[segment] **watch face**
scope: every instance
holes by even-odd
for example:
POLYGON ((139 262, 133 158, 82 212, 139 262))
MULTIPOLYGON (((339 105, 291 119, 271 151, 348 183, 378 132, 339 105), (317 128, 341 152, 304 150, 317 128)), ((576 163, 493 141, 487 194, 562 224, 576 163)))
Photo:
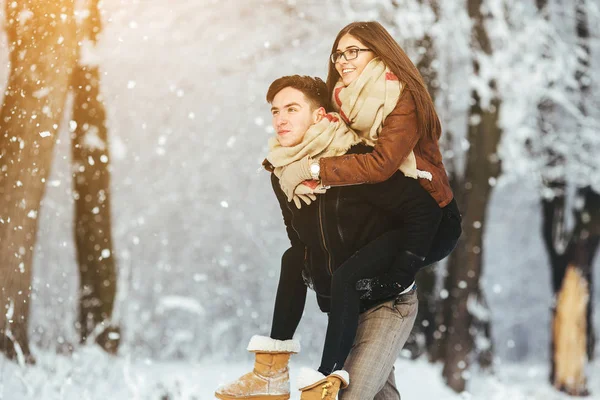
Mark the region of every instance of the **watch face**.
POLYGON ((317 164, 312 164, 310 167, 311 173, 316 174, 318 174, 320 171, 320 166, 317 164))

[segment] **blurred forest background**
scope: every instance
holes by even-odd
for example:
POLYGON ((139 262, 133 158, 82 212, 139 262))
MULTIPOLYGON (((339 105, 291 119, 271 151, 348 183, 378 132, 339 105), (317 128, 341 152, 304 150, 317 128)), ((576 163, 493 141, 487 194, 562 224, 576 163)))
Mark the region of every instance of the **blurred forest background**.
MULTIPOLYGON (((36 350, 68 354, 82 343, 98 343, 107 353, 167 360, 240 359, 250 336, 269 332, 281 254, 289 246, 267 172, 259 170, 272 131, 265 95, 270 81, 288 74, 325 75, 332 42, 343 25, 356 20, 377 20, 384 24, 421 70, 443 123, 443 157, 463 214, 464 236, 450 259, 419 274, 420 316, 404 355, 442 362, 444 381, 455 391, 463 391, 474 366, 493 369, 505 363, 547 362, 552 385, 572 395, 587 394, 586 365, 598 354, 594 330, 600 329, 597 249, 600 230, 600 8, 599 0, 450 0, 240 0, 171 2, 132 0, 0 0, 0 86, 4 89, 0 117, 0 274, 2 318, 0 347, 7 357, 20 364, 35 363, 36 350)), ((318 360, 326 322, 311 297, 298 333, 305 358, 318 360)))

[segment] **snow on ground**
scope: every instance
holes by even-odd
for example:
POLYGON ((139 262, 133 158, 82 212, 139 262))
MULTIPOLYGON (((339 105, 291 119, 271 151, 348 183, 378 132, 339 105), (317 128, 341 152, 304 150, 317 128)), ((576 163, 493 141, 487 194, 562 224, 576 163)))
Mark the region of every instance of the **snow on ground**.
MULTIPOLYGON (((180 362, 153 362, 149 359, 133 360, 125 356, 113 357, 104 353, 96 347, 79 348, 71 357, 59 356, 46 352, 36 352, 38 364, 23 369, 0 357, 0 400, 28 400, 32 399, 55 400, 93 400, 97 399, 124 400, 201 400, 212 399, 215 387, 250 371, 251 361, 231 363, 220 361, 203 361, 198 363, 180 362)), ((497 366, 496 374, 474 372, 469 393, 455 394, 444 385, 440 377, 441 366, 430 364, 424 360, 411 361, 400 358, 396 364, 396 378, 403 400, 456 400, 460 399, 483 400, 558 400, 571 398, 549 387, 547 381, 548 369, 547 365, 523 364, 509 364, 497 366)), ((592 394, 588 399, 600 399, 600 361, 595 361, 588 372, 592 394)), ((299 393, 295 384, 297 372, 304 364, 291 360, 292 399, 299 399, 299 393)))

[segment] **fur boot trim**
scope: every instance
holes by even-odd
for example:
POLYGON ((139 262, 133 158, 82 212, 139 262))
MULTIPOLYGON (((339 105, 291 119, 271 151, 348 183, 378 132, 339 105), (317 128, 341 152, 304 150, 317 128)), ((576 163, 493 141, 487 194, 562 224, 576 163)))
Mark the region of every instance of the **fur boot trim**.
POLYGON ((296 340, 291 339, 283 341, 270 338, 266 336, 254 335, 251 339, 248 345, 247 350, 253 352, 278 353, 300 353, 300 343, 296 340))
MULTIPOLYGON (((300 390, 312 386, 317 383, 327 378, 326 376, 319 372, 310 368, 303 367, 300 371, 297 380, 297 385, 300 390)), ((348 386, 350 382, 350 380, 348 372, 344 370, 339 370, 332 372, 331 376, 335 376, 339 378, 342 382, 341 388, 344 388, 348 386)))
POLYGON ((299 373, 297 380, 297 384, 299 389, 301 390, 306 387, 308 387, 326 378, 323 374, 313 369, 305 367, 302 367, 299 373))

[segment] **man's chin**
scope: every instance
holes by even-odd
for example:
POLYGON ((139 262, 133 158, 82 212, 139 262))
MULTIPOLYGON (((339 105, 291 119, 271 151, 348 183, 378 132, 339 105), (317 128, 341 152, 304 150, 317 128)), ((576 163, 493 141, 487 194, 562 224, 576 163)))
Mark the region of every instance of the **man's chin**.
POLYGON ((302 141, 283 140, 280 138, 279 140, 278 138, 279 144, 283 147, 292 147, 297 145, 302 141))

